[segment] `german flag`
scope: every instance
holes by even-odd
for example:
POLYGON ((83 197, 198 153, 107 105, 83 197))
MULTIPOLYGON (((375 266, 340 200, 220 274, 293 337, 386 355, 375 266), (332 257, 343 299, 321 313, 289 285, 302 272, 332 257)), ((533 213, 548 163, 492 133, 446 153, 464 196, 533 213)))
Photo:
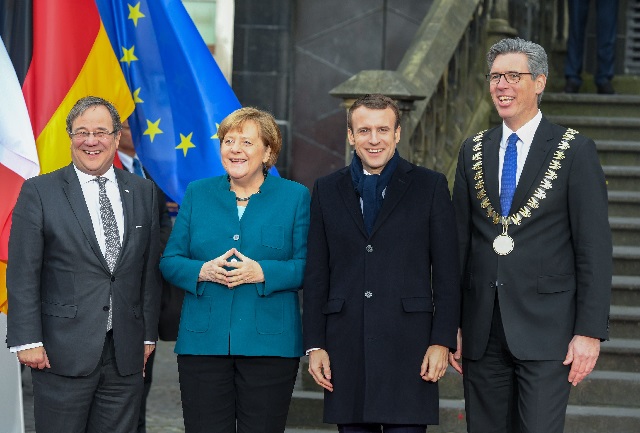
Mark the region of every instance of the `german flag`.
MULTIPOLYGON (((82 97, 89 95, 99 96, 112 102, 124 120, 134 111, 134 102, 118 60, 113 50, 99 15, 95 0, 26 0, 20 1, 2 0, 5 17, 0 18, 0 33, 6 45, 22 86, 22 91, 31 123, 41 173, 48 173, 71 163, 70 142, 65 123, 66 117, 75 102, 82 97)), ((6 268, 8 235, 11 223, 11 211, 14 207, 18 192, 26 176, 5 160, 5 152, 0 146, 0 183, 4 189, 0 201, 0 311, 7 312, 5 274, 6 268)), ((0 129, 0 141, 4 132, 0 129)))

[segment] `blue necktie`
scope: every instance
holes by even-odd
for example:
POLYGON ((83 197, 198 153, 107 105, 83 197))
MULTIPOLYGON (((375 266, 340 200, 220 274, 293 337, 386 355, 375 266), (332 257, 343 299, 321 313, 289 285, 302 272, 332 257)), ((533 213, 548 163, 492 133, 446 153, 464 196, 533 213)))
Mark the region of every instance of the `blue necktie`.
POLYGON ((501 192, 500 197, 501 211, 501 215, 505 216, 509 215, 514 194, 516 187, 517 155, 517 149, 516 144, 519 139, 515 132, 508 137, 507 147, 504 156, 501 181, 501 192))
POLYGON ((145 178, 144 172, 143 172, 141 163, 140 162, 138 158, 134 157, 133 160, 132 164, 133 164, 133 173, 141 177, 145 178))

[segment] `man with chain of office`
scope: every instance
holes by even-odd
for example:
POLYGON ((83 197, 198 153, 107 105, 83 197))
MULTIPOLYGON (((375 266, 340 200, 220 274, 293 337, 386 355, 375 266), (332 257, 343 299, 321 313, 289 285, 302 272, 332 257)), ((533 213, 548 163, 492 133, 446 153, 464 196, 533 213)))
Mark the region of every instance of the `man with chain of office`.
POLYGON ((612 244, 608 217, 606 184, 594 141, 573 130, 551 123, 539 109, 548 74, 547 54, 539 44, 516 38, 499 41, 491 47, 487 56, 489 71, 487 78, 490 94, 502 122, 499 126, 479 133, 464 142, 460 151, 453 195, 459 235, 462 277, 462 313, 457 352, 450 354, 450 363, 463 377, 468 432, 541 433, 562 433, 571 385, 577 386, 595 367, 602 340, 607 339, 612 269, 612 244))

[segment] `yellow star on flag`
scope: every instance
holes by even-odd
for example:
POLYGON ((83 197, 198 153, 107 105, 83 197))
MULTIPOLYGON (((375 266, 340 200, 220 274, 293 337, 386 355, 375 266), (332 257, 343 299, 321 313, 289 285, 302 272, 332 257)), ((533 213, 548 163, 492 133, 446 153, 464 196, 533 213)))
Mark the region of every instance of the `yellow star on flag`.
POLYGON ((139 2, 134 6, 130 6, 132 5, 128 4, 129 12, 128 19, 129 19, 133 20, 135 28, 136 26, 137 28, 138 19, 145 17, 145 16, 140 10, 140 2, 139 2))
POLYGON ((153 142, 156 134, 160 134, 164 132, 159 128, 159 124, 161 119, 159 119, 155 122, 152 122, 147 119, 147 128, 144 132, 143 135, 149 135, 150 137, 151 142, 153 142))
POLYGON ((211 138, 212 139, 219 139, 218 134, 218 130, 220 125, 217 123, 215 123, 216 128, 216 132, 215 133, 211 138))
POLYGON ((134 55, 135 46, 133 46, 129 49, 124 48, 126 47, 122 47, 123 53, 123 55, 119 62, 125 62, 130 66, 131 61, 136 61, 139 59, 134 55))
POLYGON ((187 155, 188 149, 197 147, 191 142, 191 140, 193 133, 192 131, 188 136, 184 136, 184 135, 180 133, 180 135, 181 141, 179 145, 175 147, 176 150, 180 148, 183 152, 185 158, 187 155))
POLYGON ((133 93, 132 96, 134 103, 143 103, 144 101, 140 98, 139 94, 141 90, 141 88, 137 88, 133 93))

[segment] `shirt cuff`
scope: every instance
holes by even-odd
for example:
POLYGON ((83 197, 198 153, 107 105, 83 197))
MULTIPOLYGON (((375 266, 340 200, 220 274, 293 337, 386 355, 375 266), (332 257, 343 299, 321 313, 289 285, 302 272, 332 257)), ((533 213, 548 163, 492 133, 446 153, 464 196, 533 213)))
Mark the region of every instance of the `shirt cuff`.
POLYGON ((321 350, 321 348, 311 348, 306 350, 305 355, 307 355, 308 356, 312 351, 321 350))
POLYGON ((36 343, 32 343, 18 346, 10 347, 9 349, 11 353, 15 353, 20 351, 44 346, 42 342, 38 342, 36 343))

